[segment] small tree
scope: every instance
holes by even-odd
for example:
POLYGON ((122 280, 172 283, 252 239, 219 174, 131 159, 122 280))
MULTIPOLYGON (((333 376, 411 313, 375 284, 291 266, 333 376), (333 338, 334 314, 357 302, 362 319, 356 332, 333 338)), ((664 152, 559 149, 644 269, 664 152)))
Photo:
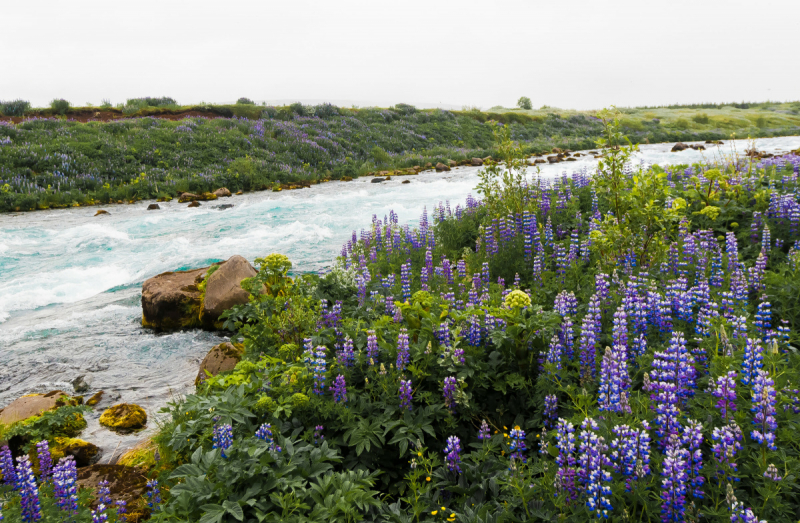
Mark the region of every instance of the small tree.
POLYGON ((517 103, 517 106, 522 109, 527 110, 531 110, 532 108, 532 103, 529 97, 522 96, 524 97, 520 97, 517 103))
POLYGON ((71 104, 67 100, 63 99, 53 99, 50 104, 52 110, 57 113, 63 115, 69 109, 71 104))

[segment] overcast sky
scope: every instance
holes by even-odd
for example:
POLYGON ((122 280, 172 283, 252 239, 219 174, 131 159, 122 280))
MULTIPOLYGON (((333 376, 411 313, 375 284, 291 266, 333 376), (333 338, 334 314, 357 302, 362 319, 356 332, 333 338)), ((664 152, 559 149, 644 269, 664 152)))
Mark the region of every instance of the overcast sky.
POLYGON ((800 100, 800 68, 797 63, 800 46, 800 0, 585 1, 569 0, 482 1, 464 0, 315 0, 255 1, 233 0, 151 1, 26 0, 4 3, 0 36, 0 99, 24 98, 41 107, 57 96, 78 105, 107 99, 116 104, 130 97, 171 96, 180 103, 231 102, 243 95, 255 100, 316 102, 325 100, 342 105, 392 105, 400 102, 423 105, 513 106, 521 95, 529 96, 534 104, 577 109, 674 103, 785 100, 800 100))

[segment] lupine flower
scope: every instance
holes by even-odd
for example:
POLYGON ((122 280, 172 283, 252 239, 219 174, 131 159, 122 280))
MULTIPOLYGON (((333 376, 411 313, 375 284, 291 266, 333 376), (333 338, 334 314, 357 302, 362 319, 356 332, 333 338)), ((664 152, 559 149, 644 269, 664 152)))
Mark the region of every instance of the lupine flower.
POLYGON ((315 351, 314 368, 314 393, 318 395, 324 394, 325 379, 325 375, 327 368, 326 352, 327 348, 323 346, 317 346, 315 351))
POLYGON ((579 449, 581 453, 578 461, 579 465, 578 476, 580 482, 584 487, 588 497, 587 504, 590 511, 595 512, 598 518, 607 518, 612 508, 610 501, 611 491, 609 484, 612 480, 610 473, 605 469, 611 464, 606 454, 607 448, 603 438, 595 433, 599 428, 598 424, 591 418, 586 418, 581 425, 580 442, 579 449))
POLYGON ((687 472, 688 452, 684 449, 678 447, 667 449, 665 458, 663 462, 662 481, 662 523, 676 523, 685 521, 685 506, 688 478, 687 472))
POLYGON ((736 410, 735 400, 736 400, 736 371, 728 371, 727 373, 716 378, 711 378, 709 382, 709 391, 714 397, 718 398, 716 405, 726 423, 736 410))
POLYGON ((763 367, 763 348, 759 339, 748 338, 746 343, 742 365, 742 384, 746 385, 750 385, 756 376, 758 371, 763 367))
POLYGON ((406 301, 411 298, 410 280, 411 272, 411 263, 401 264, 401 288, 403 299, 406 301))
POLYGON ((42 482, 46 481, 51 475, 52 463, 52 459, 47 440, 42 440, 36 444, 38 461, 39 461, 40 478, 42 482))
POLYGON ((319 446, 324 440, 324 436, 322 432, 325 428, 321 425, 317 425, 319 426, 315 426, 315 429, 313 435, 313 442, 315 446, 319 446))
POLYGON ((764 472, 763 476, 768 479, 775 482, 779 482, 783 478, 779 474, 777 469, 774 464, 770 464, 765 472, 764 472))
POLYGON ((490 431, 489 427, 485 419, 483 419, 478 434, 478 439, 484 441, 482 440, 487 440, 491 438, 490 431))
POLYGON ((378 359, 378 351, 379 351, 376 334, 374 330, 367 330, 367 358, 370 363, 368 364, 373 365, 378 359))
POLYGON ((561 362, 562 358, 563 346, 557 334, 554 334, 550 342, 547 355, 546 362, 550 364, 554 365, 557 370, 561 370, 562 366, 561 362))
POLYGON ((98 500, 97 498, 98 503, 105 504, 107 505, 111 503, 110 488, 109 486, 110 484, 108 480, 104 480, 98 483, 98 492, 97 490, 98 500))
POLYGON ((343 403, 347 401, 347 396, 346 383, 345 379, 343 375, 339 374, 334 381, 334 384, 330 388, 333 394, 334 400, 337 403, 343 403))
POLYGON ((712 438, 716 443, 711 447, 718 469, 717 475, 723 477, 727 475, 726 479, 729 481, 736 479, 731 475, 737 471, 737 463, 734 461, 737 453, 741 448, 742 433, 740 428, 734 422, 730 422, 727 426, 714 428, 712 434, 712 438))
POLYGON ((574 428, 573 424, 563 419, 559 418, 556 425, 556 444, 559 453, 556 462, 559 468, 557 474, 557 480, 558 490, 565 492, 568 500, 573 500, 577 498, 577 489, 575 484, 575 480, 577 472, 575 467, 576 463, 575 455, 576 451, 574 428))
POLYGON ((396 323, 402 323, 403 320, 402 311, 400 307, 395 307, 395 310, 393 318, 393 322, 396 323))
POLYGON ((147 488, 148 506, 153 512, 157 511, 161 509, 161 504, 162 500, 160 494, 160 488, 157 480, 151 480, 146 483, 147 488))
POLYGON ((270 451, 281 452, 281 448, 276 445, 270 423, 263 423, 255 433, 256 437, 266 442, 270 451))
POLYGON ((703 441, 702 428, 702 424, 694 420, 689 419, 683 430, 682 440, 687 449, 688 454, 687 465, 689 480, 690 491, 693 497, 698 498, 703 498, 704 494, 701 489, 705 478, 701 475, 702 467, 703 467, 701 446, 703 441))
POLYGON ((106 504, 100 503, 97 507, 97 509, 91 511, 92 519, 92 523, 105 523, 108 518, 106 511, 106 504))
POLYGON ((759 370, 753 382, 752 399, 752 406, 751 410, 754 414, 753 424, 757 427, 751 433, 752 439, 760 444, 764 444, 771 450, 776 450, 775 441, 775 431, 777 428, 777 423, 775 417, 776 392, 774 386, 774 382, 767 371, 759 370))
POLYGON ((769 342, 768 334, 771 326, 771 306, 770 302, 766 301, 764 296, 761 303, 758 304, 754 322, 754 324, 765 342, 769 342))
POLYGON ((460 455, 461 450, 460 439, 456 436, 450 436, 447 440, 447 445, 444 451, 445 456, 445 460, 449 470, 457 473, 461 473, 460 464, 461 460, 460 455))
POLYGON ((445 405, 451 412, 455 410, 455 398, 456 384, 457 382, 455 377, 444 377, 443 394, 445 405))
POLYGON ((227 457, 225 453, 226 450, 231 447, 233 440, 232 426, 229 424, 225 424, 221 425, 215 425, 212 438, 213 440, 213 449, 220 448, 222 457, 227 457))
POLYGON ((626 390, 628 381, 627 366, 624 354, 620 351, 616 350, 616 345, 614 350, 607 346, 601 364, 600 381, 598 402, 600 410, 615 412, 630 412, 630 407, 627 400, 628 391, 626 390))
POLYGON ((412 393, 411 380, 405 380, 401 379, 400 382, 399 393, 399 397, 401 404, 401 408, 407 408, 408 410, 412 410, 412 393))
POLYGON ((548 428, 552 428, 555 424, 557 417, 558 405, 557 397, 552 394, 545 396, 544 403, 544 426, 548 428))
POLYGON ((23 455, 17 459, 16 473, 22 513, 23 522, 34 522, 41 519, 41 510, 39 498, 39 492, 30 461, 27 455, 23 455))
POLYGON ((401 328, 398 338, 397 355, 396 367, 400 371, 405 370, 410 361, 409 344, 409 337, 406 328, 401 328))
POLYGON ((0 473, 2 473, 4 479, 4 483, 8 486, 16 488, 17 482, 16 473, 11 452, 7 444, 0 449, 0 473))
POLYGON ((72 455, 67 457, 60 459, 53 471, 54 497, 57 505, 60 509, 70 515, 77 513, 78 507, 78 503, 76 483, 77 479, 77 471, 76 464, 72 455))
POLYGON ((649 427, 643 422, 644 427, 641 431, 626 425, 614 426, 613 431, 618 437, 611 442, 612 458, 616 470, 624 475, 626 479, 626 490, 630 491, 635 480, 641 479, 650 474, 650 438, 647 431, 649 427))
POLYGON ((337 356, 338 362, 341 366, 348 367, 352 367, 355 363, 355 354, 352 339, 346 335, 343 348, 337 356))
POLYGON ((127 510, 126 509, 127 502, 124 500, 118 500, 115 502, 117 513, 118 521, 124 522, 127 521, 126 514, 127 510))
POLYGON ((527 449, 525 441, 526 435, 524 431, 519 426, 515 426, 510 433, 510 440, 509 449, 510 453, 509 458, 512 460, 518 460, 523 463, 527 463, 527 458, 524 453, 527 449))
POLYGON ((753 513, 752 509, 748 508, 745 509, 742 502, 735 501, 735 502, 731 504, 731 523, 767 523, 767 520, 759 520, 757 516, 753 513))

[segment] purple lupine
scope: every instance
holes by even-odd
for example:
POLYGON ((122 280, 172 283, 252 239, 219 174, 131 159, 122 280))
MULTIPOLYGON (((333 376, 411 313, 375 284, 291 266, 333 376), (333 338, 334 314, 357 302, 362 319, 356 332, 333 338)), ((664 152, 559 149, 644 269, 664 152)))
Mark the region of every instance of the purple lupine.
POLYGON ((440 322, 439 327, 435 330, 435 335, 440 346, 443 347, 450 347, 451 345, 449 324, 447 320, 440 322))
POLYGON ((515 426, 510 433, 509 452, 510 450, 509 458, 512 460, 517 460, 527 464, 527 456, 524 454, 527 449, 525 441, 526 436, 525 432, 519 426, 515 426))
POLYGON ((765 274, 767 262, 763 252, 760 252, 753 267, 749 268, 748 272, 749 274, 749 288, 755 292, 759 292, 764 290, 765 286, 763 282, 763 278, 765 274))
POLYGON ((270 451, 281 452, 281 448, 276 444, 272 431, 271 424, 267 423, 263 423, 255 433, 255 437, 266 442, 270 451))
POLYGON ((776 402, 776 392, 773 379, 769 377, 769 373, 763 370, 759 370, 753 382, 752 389, 752 405, 751 410, 754 414, 753 424, 757 427, 751 431, 751 436, 753 440, 760 444, 764 444, 769 450, 776 450, 775 439, 775 432, 777 428, 777 423, 775 418, 776 412, 775 406, 776 402))
POLYGON ((221 453, 222 457, 227 457, 225 451, 232 446, 233 440, 232 426, 229 424, 224 424, 220 425, 215 425, 213 432, 213 449, 221 449, 221 453))
POLYGON ((745 347, 742 365, 742 376, 741 380, 743 385, 750 385, 756 376, 758 371, 763 367, 763 348, 759 339, 748 338, 745 347))
POLYGON ((767 469, 762 476, 774 482, 778 482, 782 480, 782 478, 779 474, 778 470, 774 464, 769 464, 767 469))
POLYGON ((651 440, 647 431, 649 428, 646 422, 643 422, 644 429, 638 430, 627 425, 614 426, 613 431, 617 436, 611 443, 612 452, 611 456, 616 470, 626 478, 626 490, 631 491, 634 482, 650 474, 650 444, 651 440))
POLYGON ((478 434, 478 439, 482 441, 485 440, 490 440, 491 436, 489 427, 485 419, 483 419, 478 434))
POLYGON ((107 505, 111 503, 110 488, 110 483, 108 480, 104 480, 98 483, 97 502, 103 504, 107 505))
POLYGON ((106 512, 106 504, 100 503, 95 510, 91 510, 92 523, 104 523, 108 520, 108 516, 106 512))
POLYGON ((324 436, 322 432, 325 428, 321 425, 316 425, 313 434, 313 445, 317 446, 321 445, 324 440, 324 436))
POLYGON ((397 353, 396 367, 400 372, 406 369, 410 361, 409 337, 406 328, 401 328, 398 336, 397 353))
POLYGON ((52 457, 49 448, 49 444, 47 440, 42 440, 36 444, 38 462, 39 460, 40 480, 43 482, 50 478, 52 471, 52 457))
POLYGON ((557 398, 554 394, 550 394, 545 396, 544 402, 544 406, 543 423, 546 428, 553 428, 558 417, 557 413, 558 409, 558 403, 557 398))
POLYGON ((121 522, 127 521, 126 512, 127 514, 127 502, 124 500, 118 500, 113 504, 115 504, 117 513, 117 520, 121 522))
POLYGON ((686 450, 679 447, 674 447, 666 449, 666 456, 663 462, 662 481, 662 523, 675 523, 685 521, 685 507, 688 478, 687 471, 689 454, 686 450))
MULTIPOLYGON (((752 510, 751 508, 745 508, 742 502, 738 502, 733 495, 733 501, 730 505, 731 515, 730 519, 731 523, 767 523, 767 520, 759 520, 752 510)), ((729 483, 729 493, 733 493, 733 491, 729 483)))
POLYGON ((327 348, 323 346, 317 346, 314 354, 315 358, 313 371, 314 375, 314 394, 320 395, 324 394, 325 383, 327 366, 326 354, 327 348))
POLYGON ((770 302, 766 301, 766 296, 762 296, 762 301, 758 304, 754 322, 757 330, 765 342, 769 343, 769 334, 771 326, 771 306, 770 302))
POLYGON ((455 410, 456 401, 455 400, 456 384, 457 382, 455 377, 450 376, 444 378, 443 392, 443 396, 445 405, 451 412, 455 410))
POLYGON ((401 264, 401 290, 404 301, 408 301, 411 297, 411 289, 410 285, 411 277, 411 263, 401 264))
POLYGON ((564 316, 559 334, 560 340, 563 345, 567 359, 571 361, 573 359, 574 353, 573 347, 574 345, 574 335, 573 326, 574 324, 569 315, 564 316))
POLYGON ((16 477, 17 475, 17 490, 19 491, 22 517, 23 522, 33 522, 41 519, 41 508, 39 498, 39 490, 33 472, 31 462, 26 454, 17 458, 16 477))
POLYGON ((548 349, 546 360, 547 365, 548 364, 554 365, 557 370, 561 370, 562 366, 562 360, 563 346, 557 334, 554 334, 551 339, 548 349))
POLYGON ((378 357, 379 349, 375 330, 367 330, 367 359, 370 366, 374 365, 378 361, 378 357))
POLYGON ((610 501, 611 491, 609 484, 612 478, 607 469, 610 465, 610 460, 606 454, 607 448, 603 438, 596 433, 599 428, 598 423, 591 418, 585 418, 581 426, 578 465, 578 479, 588 495, 587 506, 591 511, 595 512, 598 518, 607 518, 612 508, 610 501))
POLYGON ((352 339, 348 336, 346 336, 344 342, 343 348, 337 355, 337 359, 340 366, 347 367, 352 367, 355 363, 355 355, 353 343, 352 339))
POLYGON ((733 474, 737 473, 737 464, 735 460, 737 452, 742 449, 742 431, 732 420, 729 424, 722 427, 715 427, 712 432, 712 439, 715 443, 712 446, 712 450, 717 467, 717 475, 720 481, 724 480, 729 481, 734 480, 733 474))
POLYGON ((407 410, 412 410, 412 391, 411 380, 405 380, 401 379, 400 382, 399 391, 400 407, 409 409, 407 410))
POLYGON ((68 456, 59 460, 53 471, 54 498, 58 507, 69 515, 77 514, 78 509, 78 502, 76 482, 77 482, 77 470, 75 461, 72 456, 68 456))
POLYGON ((736 410, 736 371, 728 371, 727 373, 715 378, 711 378, 709 382, 709 391, 714 397, 718 398, 716 405, 726 423, 731 419, 733 414, 736 410))
POLYGON ((577 490, 575 482, 577 473, 576 468, 576 457, 575 459, 576 448, 574 430, 573 424, 561 418, 559 418, 556 424, 556 446, 558 450, 558 454, 556 461, 558 467, 556 483, 558 490, 566 493, 567 499, 572 500, 577 499, 577 490))
POLYGON ((701 446, 703 442, 702 428, 702 424, 694 420, 689 419, 683 430, 682 439, 688 453, 687 468, 689 479, 688 483, 692 496, 699 499, 705 497, 702 489, 705 479, 701 474, 703 466, 701 446))
POLYGON ((347 400, 347 394, 346 383, 345 379, 343 375, 339 374, 335 379, 333 385, 329 389, 333 394, 333 398, 336 403, 345 403, 347 400))
POLYGON ((398 324, 403 322, 403 318, 402 311, 400 307, 395 307, 395 310, 393 318, 393 322, 398 324))
POLYGON ((614 412, 630 412, 630 407, 628 403, 628 394, 627 387, 628 379, 627 363, 622 352, 606 347, 601 363, 599 393, 598 402, 600 410, 614 412))
POLYGON ((561 291, 556 297, 554 303, 554 311, 563 317, 567 315, 575 315, 577 312, 577 300, 574 293, 570 291, 561 291))
POLYGON ((0 473, 2 473, 5 485, 16 488, 17 482, 16 473, 11 452, 7 444, 0 448, 0 473))
POLYGON ((461 473, 460 463, 461 459, 460 454, 461 450, 460 439, 456 436, 449 436, 447 440, 447 444, 444 450, 446 464, 449 470, 456 473, 461 473))
POLYGON ((153 512, 161 510, 161 503, 162 501, 160 493, 160 489, 159 484, 157 480, 149 480, 146 485, 147 488, 148 506, 153 512))

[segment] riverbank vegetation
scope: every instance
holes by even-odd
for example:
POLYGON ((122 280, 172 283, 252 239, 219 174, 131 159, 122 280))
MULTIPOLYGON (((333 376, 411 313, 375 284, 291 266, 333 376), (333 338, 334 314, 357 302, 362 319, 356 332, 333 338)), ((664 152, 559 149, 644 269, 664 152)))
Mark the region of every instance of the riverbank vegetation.
MULTIPOLYGON (((595 111, 567 111, 545 107, 538 110, 506 110, 498 107, 488 112, 466 108, 462 111, 420 110, 402 103, 390 108, 343 108, 330 105, 273 107, 259 106, 244 98, 234 105, 180 106, 170 97, 132 99, 119 106, 74 107, 64 100, 54 100, 49 108, 33 109, 25 101, 0 102, 0 185, 0 211, 17 211, 173 198, 183 192, 206 193, 224 186, 234 192, 264 190, 295 183, 301 186, 326 180, 346 180, 370 173, 454 161, 497 155, 492 134, 497 126, 509 126, 512 138, 521 143, 525 154, 541 154, 557 148, 577 150, 593 148, 603 129, 595 111)), ((623 110, 620 124, 634 143, 729 139, 734 132, 739 137, 774 136, 800 134, 800 104, 762 104, 693 108, 651 108, 623 110)))
POLYGON ((478 198, 469 197, 464 206, 441 202, 422 215, 419 228, 400 227, 396 214, 374 218, 371 226, 347 241, 332 272, 288 277, 292 261, 277 253, 256 260, 258 275, 242 284, 251 294, 251 302, 228 311, 223 319, 246 354, 233 372, 211 377, 166 410, 167 420, 157 436, 158 458, 150 463, 152 521, 248 522, 277 521, 495 522, 518 521, 746 521, 795 522, 800 516, 797 484, 800 358, 797 351, 800 211, 797 200, 799 157, 792 155, 760 162, 735 157, 719 164, 646 169, 627 163, 631 153, 618 114, 601 113, 605 156, 594 178, 579 173, 554 180, 531 179, 524 174, 524 146, 513 141, 510 128, 495 128, 496 152, 507 168, 492 164, 482 171, 478 198))

